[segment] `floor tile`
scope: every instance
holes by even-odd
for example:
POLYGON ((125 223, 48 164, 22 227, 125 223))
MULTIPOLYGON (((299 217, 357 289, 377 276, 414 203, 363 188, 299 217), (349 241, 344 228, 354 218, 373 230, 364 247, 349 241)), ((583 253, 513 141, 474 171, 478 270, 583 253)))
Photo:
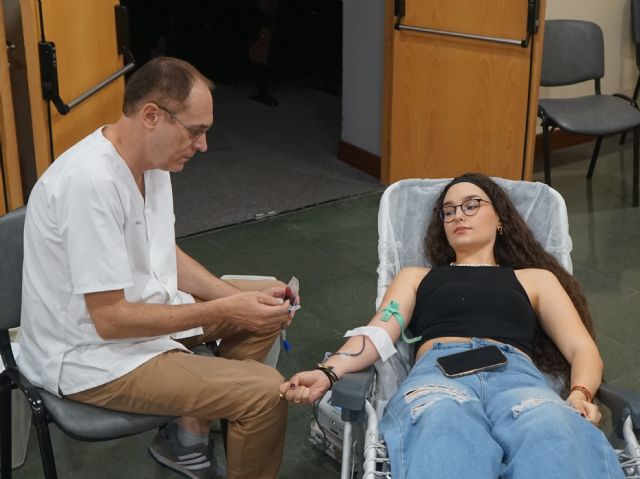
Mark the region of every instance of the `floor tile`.
MULTIPOLYGON (((624 347, 636 350, 640 333, 640 321, 638 321, 638 311, 640 311, 640 293, 621 300, 610 307, 603 307, 594 310, 594 320, 598 331, 615 340, 622 344, 624 347)), ((628 363, 627 367, 637 368, 640 364, 640 362, 636 363, 628 363)))

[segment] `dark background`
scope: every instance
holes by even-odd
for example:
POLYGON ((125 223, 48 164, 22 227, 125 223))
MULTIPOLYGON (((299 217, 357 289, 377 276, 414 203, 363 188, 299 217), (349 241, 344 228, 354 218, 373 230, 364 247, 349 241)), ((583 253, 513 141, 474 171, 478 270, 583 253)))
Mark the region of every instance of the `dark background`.
POLYGON ((305 79, 312 82, 312 86, 339 96, 341 87, 342 37, 342 0, 121 0, 121 4, 129 9, 132 50, 139 65, 158 55, 170 55, 189 61, 215 82, 233 84, 246 79, 260 81, 267 74, 271 82, 280 78, 305 79), (250 62, 249 50, 266 28, 269 34, 266 64, 250 62))

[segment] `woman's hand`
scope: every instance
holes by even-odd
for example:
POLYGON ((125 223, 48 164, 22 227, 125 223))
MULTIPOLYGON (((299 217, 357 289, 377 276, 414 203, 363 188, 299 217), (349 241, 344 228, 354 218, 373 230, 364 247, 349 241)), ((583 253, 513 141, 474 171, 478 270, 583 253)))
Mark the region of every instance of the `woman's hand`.
POLYGON ((280 387, 280 395, 291 402, 300 403, 313 403, 320 399, 327 391, 330 387, 330 382, 328 377, 320 370, 303 371, 295 375, 288 381, 284 382, 280 387))
POLYGON ((568 396, 567 400, 572 407, 581 413, 582 416, 595 425, 598 426, 602 418, 602 415, 598 407, 594 404, 587 401, 583 393, 575 391, 568 396))

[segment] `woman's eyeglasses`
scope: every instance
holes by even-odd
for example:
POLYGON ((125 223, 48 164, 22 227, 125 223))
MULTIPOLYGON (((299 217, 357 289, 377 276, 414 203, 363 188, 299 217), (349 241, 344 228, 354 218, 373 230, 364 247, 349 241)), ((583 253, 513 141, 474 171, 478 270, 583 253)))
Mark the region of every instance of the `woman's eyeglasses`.
POLYGON ((456 215, 457 208, 459 207, 464 215, 468 216, 472 216, 476 215, 483 202, 489 204, 493 204, 486 200, 478 198, 471 198, 457 205, 450 205, 442 207, 439 213, 439 217, 445 224, 453 221, 456 215))

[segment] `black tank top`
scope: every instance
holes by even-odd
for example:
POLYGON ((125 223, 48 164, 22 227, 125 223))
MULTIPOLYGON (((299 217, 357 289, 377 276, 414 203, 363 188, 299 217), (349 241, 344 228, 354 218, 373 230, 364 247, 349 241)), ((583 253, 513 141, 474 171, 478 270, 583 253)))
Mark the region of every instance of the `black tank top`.
POLYGON ((414 312, 408 330, 415 336, 423 336, 418 346, 431 339, 445 336, 478 337, 491 339, 512 345, 530 355, 533 350, 536 332, 539 327, 537 316, 524 289, 511 268, 504 267, 464 266, 445 266, 434 268, 427 274, 418 287, 414 312))

